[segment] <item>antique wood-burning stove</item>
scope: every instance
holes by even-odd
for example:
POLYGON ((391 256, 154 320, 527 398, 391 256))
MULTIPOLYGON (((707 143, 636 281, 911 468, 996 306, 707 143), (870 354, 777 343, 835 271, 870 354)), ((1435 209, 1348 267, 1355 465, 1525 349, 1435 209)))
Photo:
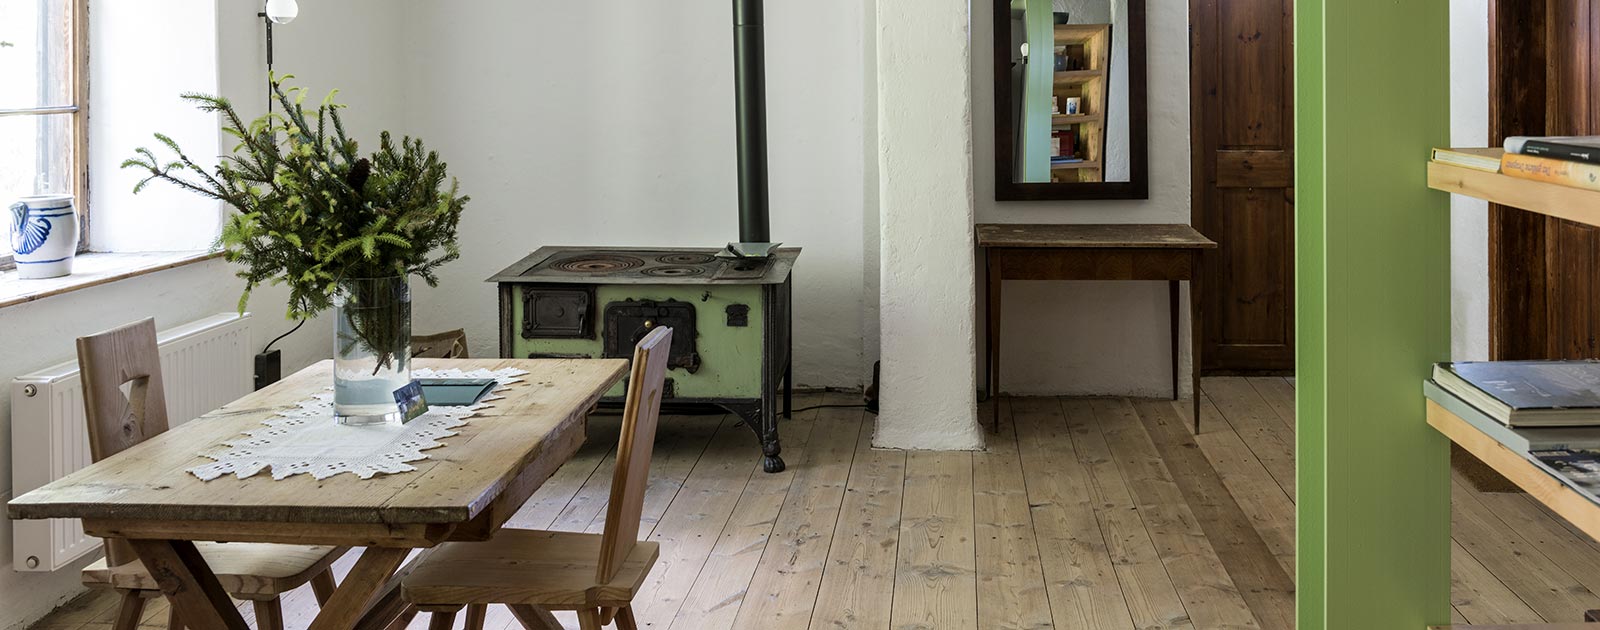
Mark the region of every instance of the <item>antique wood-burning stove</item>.
MULTIPOLYGON (((499 285, 501 355, 508 358, 631 357, 633 345, 655 326, 664 325, 674 329, 664 407, 715 404, 737 414, 753 429, 762 448, 767 472, 782 471, 777 421, 780 383, 784 416, 791 410, 791 270, 801 250, 783 247, 767 258, 720 258, 716 248, 655 248, 651 249, 544 247, 489 279, 499 285)), ((626 387, 620 384, 607 394, 607 402, 620 402, 626 387)))
MULTIPOLYGON (((778 385, 783 384, 784 415, 789 415, 791 399, 792 297, 791 272, 800 248, 778 248, 769 235, 762 0, 733 0, 739 240, 724 248, 650 249, 543 247, 488 280, 499 284, 501 351, 503 357, 630 357, 633 344, 655 325, 675 328, 669 363, 669 406, 684 403, 715 404, 741 416, 756 434, 762 448, 764 469, 769 473, 783 470, 777 426, 778 385)), ((624 390, 619 384, 609 395, 619 398, 624 390)))

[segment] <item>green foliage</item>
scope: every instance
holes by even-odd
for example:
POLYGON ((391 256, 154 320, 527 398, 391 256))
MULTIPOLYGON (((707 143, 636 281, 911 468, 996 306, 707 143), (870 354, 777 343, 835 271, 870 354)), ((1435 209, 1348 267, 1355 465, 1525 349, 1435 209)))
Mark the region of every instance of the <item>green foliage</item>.
POLYGON ((157 132, 154 137, 173 157, 165 161, 145 147, 121 166, 148 171, 149 176, 137 183, 135 193, 157 179, 236 208, 227 218, 216 246, 223 250, 225 259, 240 266, 237 275, 246 281, 241 311, 253 290, 265 283, 289 286, 288 317, 303 320, 331 307, 340 280, 414 275, 436 287, 438 267, 459 257, 456 233, 467 196, 458 196, 457 181, 447 180, 446 165, 418 139, 403 137, 397 144, 385 130, 378 150, 369 157, 359 154, 357 143, 346 135, 333 91, 312 112, 304 109, 305 89, 284 86, 287 76, 272 78, 273 93, 282 110, 245 123, 226 97, 190 93, 182 96, 202 111, 222 115, 222 131, 239 142, 210 172, 193 162, 171 138, 157 132))

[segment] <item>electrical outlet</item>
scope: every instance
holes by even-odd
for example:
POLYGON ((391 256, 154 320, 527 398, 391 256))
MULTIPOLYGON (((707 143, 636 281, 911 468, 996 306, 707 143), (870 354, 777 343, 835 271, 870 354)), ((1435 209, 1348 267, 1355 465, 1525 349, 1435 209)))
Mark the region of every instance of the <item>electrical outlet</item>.
POLYGON ((259 390, 282 379, 282 360, 281 351, 277 349, 255 355, 254 380, 254 389, 259 390))

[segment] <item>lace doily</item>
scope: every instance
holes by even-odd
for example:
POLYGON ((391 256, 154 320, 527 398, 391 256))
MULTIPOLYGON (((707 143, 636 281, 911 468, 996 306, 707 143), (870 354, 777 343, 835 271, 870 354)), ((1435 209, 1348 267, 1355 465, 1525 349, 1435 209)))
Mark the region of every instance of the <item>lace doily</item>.
POLYGON ((441 439, 457 435, 455 429, 496 400, 504 397, 496 394, 528 373, 516 368, 465 371, 458 369, 435 370, 420 368, 412 370, 413 378, 494 378, 499 382, 494 391, 472 406, 431 406, 426 413, 403 425, 382 424, 362 426, 340 425, 333 420, 333 389, 302 401, 295 408, 277 413, 280 417, 263 421, 260 429, 243 432, 247 438, 222 443, 225 448, 201 455, 216 461, 187 470, 206 482, 230 473, 243 480, 269 468, 274 481, 306 473, 319 480, 348 472, 363 478, 417 470, 409 463, 428 458, 427 450, 443 446, 441 439))

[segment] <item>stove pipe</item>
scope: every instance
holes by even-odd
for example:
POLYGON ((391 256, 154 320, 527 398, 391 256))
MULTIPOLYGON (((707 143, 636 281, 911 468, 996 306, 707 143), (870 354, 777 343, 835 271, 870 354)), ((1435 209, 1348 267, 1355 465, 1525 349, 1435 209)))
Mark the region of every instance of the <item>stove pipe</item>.
POLYGON ((768 181, 764 71, 763 0, 733 0, 735 60, 739 202, 739 241, 745 243, 770 243, 768 181))

